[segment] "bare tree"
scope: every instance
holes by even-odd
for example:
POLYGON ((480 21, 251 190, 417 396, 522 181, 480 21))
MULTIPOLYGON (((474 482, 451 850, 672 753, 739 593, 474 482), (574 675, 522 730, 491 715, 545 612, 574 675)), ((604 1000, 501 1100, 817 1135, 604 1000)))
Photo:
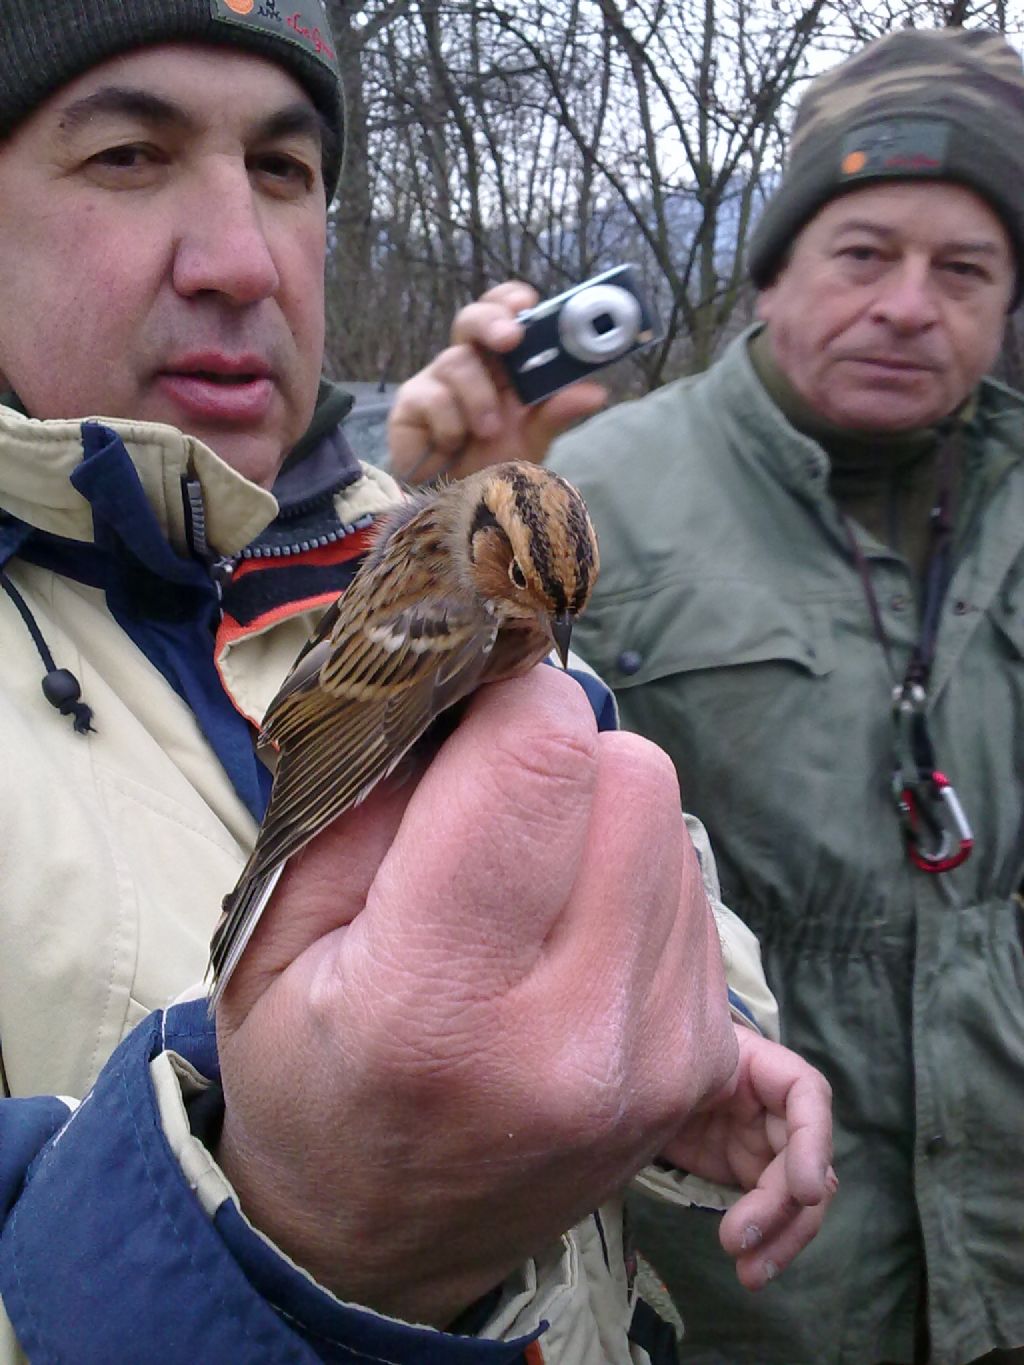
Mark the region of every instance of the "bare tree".
POLYGON ((620 389, 652 387, 678 372, 705 367, 729 334, 750 317, 744 265, 747 238, 763 197, 780 174, 792 105, 809 75, 889 28, 964 23, 1007 28, 1010 0, 880 0, 869 8, 848 0, 533 0, 365 0, 361 7, 335 0, 333 12, 347 92, 346 178, 331 220, 329 361, 337 372, 353 377, 403 378, 444 345, 453 311, 488 285, 508 277, 526 278, 546 296, 622 259, 636 262, 667 327, 664 342, 622 370, 620 389))

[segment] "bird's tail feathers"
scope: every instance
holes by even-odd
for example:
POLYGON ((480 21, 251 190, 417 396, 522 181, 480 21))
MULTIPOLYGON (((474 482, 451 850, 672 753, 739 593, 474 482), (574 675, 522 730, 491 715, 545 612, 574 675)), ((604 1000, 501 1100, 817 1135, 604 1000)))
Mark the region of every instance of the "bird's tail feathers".
POLYGON ((211 983, 209 995, 209 1014, 213 1014, 234 971, 276 886, 285 864, 281 862, 251 878, 243 879, 236 891, 225 901, 224 912, 212 938, 208 974, 211 983))

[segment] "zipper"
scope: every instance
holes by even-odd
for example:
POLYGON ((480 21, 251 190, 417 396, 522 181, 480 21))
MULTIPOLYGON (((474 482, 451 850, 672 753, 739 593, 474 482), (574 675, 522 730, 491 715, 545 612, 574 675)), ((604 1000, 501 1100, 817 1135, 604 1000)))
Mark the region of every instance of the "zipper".
MULTIPOLYGON (((193 552, 207 567, 218 594, 218 599, 222 601, 225 588, 242 562, 290 557, 328 546, 370 526, 374 520, 373 514, 367 514, 353 522, 323 533, 290 543, 267 545, 251 544, 235 555, 223 556, 215 553, 207 541, 205 505, 199 480, 182 477, 182 491, 189 545, 193 552)), ((320 496, 309 501, 311 505, 320 500, 320 496)))
POLYGON ((367 514, 354 522, 341 526, 337 530, 325 532, 291 544, 260 545, 255 543, 244 548, 237 556, 233 557, 234 567, 242 560, 248 560, 285 557, 324 547, 337 542, 371 525, 374 520, 373 514, 367 514))

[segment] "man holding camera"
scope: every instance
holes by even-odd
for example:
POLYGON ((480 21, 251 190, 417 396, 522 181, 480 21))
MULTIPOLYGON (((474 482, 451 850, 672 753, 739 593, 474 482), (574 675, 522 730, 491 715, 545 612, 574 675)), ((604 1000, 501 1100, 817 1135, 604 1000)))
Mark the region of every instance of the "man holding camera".
MULTIPOLYGON (((164 1006, 202 976, 218 911, 252 845, 270 779, 252 745, 258 720, 321 613, 353 577, 374 520, 401 496, 392 480, 355 462, 338 425, 346 400, 321 380, 326 206, 341 164, 342 101, 322 0, 258 7, 242 0, 6 0, 0 16, 0 739, 5 774, 0 875, 0 1358, 193 1365, 194 1361, 645 1362, 649 1354, 629 1335, 634 1298, 616 1202, 623 1184, 659 1150, 690 1172, 748 1188, 722 1226, 744 1280, 758 1284, 814 1234, 830 1197, 828 1088, 812 1068, 741 1021, 774 1013, 750 935, 720 912, 734 994, 726 992, 709 854, 701 868, 681 817, 672 768, 649 742, 598 730, 584 691, 553 668, 484 691, 418 783, 378 790, 289 865, 211 1023, 204 998, 164 1006)), ((467 459, 533 455, 589 397, 583 391, 528 414, 512 400, 467 448, 467 459)), ((522 332, 509 318, 525 297, 515 287, 460 319, 460 339, 507 350, 522 332)), ((455 401, 450 375, 425 405, 440 423, 455 401)), ((430 428, 407 409, 405 435, 423 447, 430 428)))
POLYGON ((1019 56, 997 34, 902 30, 873 44, 814 83, 799 108, 788 167, 754 235, 750 261, 762 323, 738 338, 708 372, 620 406, 557 443, 551 463, 584 491, 601 540, 602 578, 576 638, 585 656, 614 687, 626 725, 661 744, 676 763, 684 801, 709 827, 726 901, 757 933, 780 1005, 784 1040, 823 1070, 835 1088, 839 1194, 822 1234, 781 1282, 752 1300, 733 1281, 707 1214, 632 1201, 638 1243, 667 1281, 687 1325, 682 1358, 703 1365, 833 1365, 1024 1360, 1024 1033, 1021 883, 1024 866, 1024 402, 984 376, 998 357, 1007 311, 1019 302, 1024 268, 1024 83, 1019 56))

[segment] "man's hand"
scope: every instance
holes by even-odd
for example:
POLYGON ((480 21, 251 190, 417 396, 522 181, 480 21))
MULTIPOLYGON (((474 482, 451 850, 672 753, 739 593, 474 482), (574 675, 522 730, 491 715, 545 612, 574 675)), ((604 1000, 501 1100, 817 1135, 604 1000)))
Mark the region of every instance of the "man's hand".
POLYGON ((723 1217, 719 1236, 724 1249, 736 1259, 738 1279, 749 1289, 759 1289, 776 1276, 817 1233, 839 1184, 831 1164, 831 1090, 823 1075, 794 1053, 744 1027, 736 1026, 740 1061, 729 1083, 692 1117, 661 1153, 682 1169, 717 1183, 737 1186, 748 1191, 723 1217))
POLYGON ((728 1014, 717 936, 682 817, 674 771, 662 752, 633 734, 596 734, 591 708, 572 679, 542 666, 523 678, 483 689, 417 785, 379 791, 325 832, 290 864, 217 1013, 226 1115, 219 1157, 251 1220, 324 1284, 346 1299, 410 1320, 443 1325, 628 1182, 737 1071, 737 1042, 728 1014))
POLYGON ((536 291, 523 283, 509 282, 493 288, 458 313, 451 329, 451 345, 399 389, 388 420, 391 471, 400 479, 419 483, 443 473, 457 479, 490 464, 508 460, 542 461, 552 440, 572 423, 599 410, 606 398, 603 388, 590 380, 575 384, 532 408, 521 404, 497 356, 514 348, 524 335, 516 314, 538 302, 536 291))

